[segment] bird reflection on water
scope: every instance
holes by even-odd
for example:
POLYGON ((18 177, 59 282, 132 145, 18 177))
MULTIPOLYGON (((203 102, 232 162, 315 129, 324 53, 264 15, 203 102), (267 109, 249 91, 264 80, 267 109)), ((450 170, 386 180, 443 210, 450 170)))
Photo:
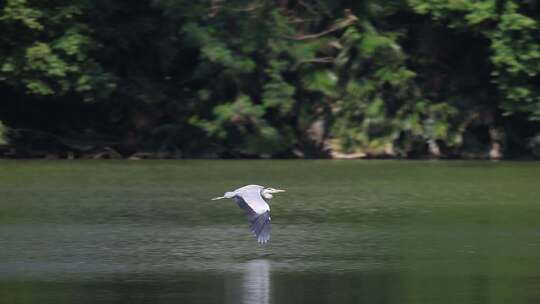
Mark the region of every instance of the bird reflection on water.
POLYGON ((245 266, 242 278, 243 298, 242 304, 266 304, 270 303, 270 264, 268 260, 264 259, 256 259, 247 262, 243 265, 245 266))

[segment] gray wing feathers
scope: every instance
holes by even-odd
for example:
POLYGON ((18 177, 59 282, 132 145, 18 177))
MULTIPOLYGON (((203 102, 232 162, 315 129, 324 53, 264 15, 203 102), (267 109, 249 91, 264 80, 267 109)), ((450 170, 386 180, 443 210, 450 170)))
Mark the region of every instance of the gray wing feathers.
POLYGON ((236 202, 239 206, 244 212, 246 216, 250 223, 251 232, 256 236, 259 243, 265 243, 269 241, 271 232, 271 220, 269 211, 259 214, 254 211, 246 202, 243 198, 239 196, 235 196, 234 198, 236 202))
POLYGON ((250 225, 252 233, 257 237, 258 242, 263 244, 268 242, 270 238, 271 230, 271 223, 270 212, 268 211, 258 215, 255 219, 251 221, 251 225, 250 225))

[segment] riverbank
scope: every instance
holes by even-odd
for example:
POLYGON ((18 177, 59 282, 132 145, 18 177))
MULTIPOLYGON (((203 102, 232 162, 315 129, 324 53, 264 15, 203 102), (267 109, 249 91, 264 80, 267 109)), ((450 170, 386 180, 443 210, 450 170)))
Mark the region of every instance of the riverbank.
POLYGON ((20 152, 14 147, 7 145, 0 145, 0 159, 23 159, 74 160, 78 159, 83 160, 153 160, 180 159, 254 159, 307 159, 352 160, 378 160, 382 159, 405 160, 512 160, 538 160, 539 158, 532 154, 527 154, 514 157, 505 158, 502 154, 478 153, 464 153, 460 155, 430 155, 426 154, 409 157, 398 156, 394 154, 371 154, 363 152, 349 153, 340 153, 336 152, 330 153, 325 157, 302 157, 302 155, 293 155, 286 157, 254 156, 255 155, 227 156, 224 157, 216 154, 202 154, 197 156, 189 155, 184 155, 181 153, 147 152, 121 153, 113 148, 109 147, 94 150, 89 152, 71 151, 50 152, 40 151, 26 151, 20 152))

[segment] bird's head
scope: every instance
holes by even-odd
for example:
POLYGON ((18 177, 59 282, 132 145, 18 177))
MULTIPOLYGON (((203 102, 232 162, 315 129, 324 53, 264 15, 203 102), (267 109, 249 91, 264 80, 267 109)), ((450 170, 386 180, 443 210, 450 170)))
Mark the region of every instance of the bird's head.
POLYGON ((285 192, 285 190, 277 189, 269 187, 262 189, 262 196, 266 199, 270 199, 274 196, 272 194, 281 192, 285 192))

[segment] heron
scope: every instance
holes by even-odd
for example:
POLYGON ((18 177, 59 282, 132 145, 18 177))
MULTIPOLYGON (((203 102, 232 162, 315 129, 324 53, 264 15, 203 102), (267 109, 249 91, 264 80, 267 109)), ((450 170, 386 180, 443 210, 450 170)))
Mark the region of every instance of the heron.
POLYGON ((216 197, 211 200, 228 199, 233 198, 235 201, 244 212, 250 224, 251 231, 257 239, 260 244, 264 244, 269 241, 271 232, 271 224, 270 209, 268 202, 273 196, 274 193, 285 192, 285 190, 277 189, 269 187, 265 187, 258 185, 248 185, 229 192, 225 192, 223 197, 216 197))

